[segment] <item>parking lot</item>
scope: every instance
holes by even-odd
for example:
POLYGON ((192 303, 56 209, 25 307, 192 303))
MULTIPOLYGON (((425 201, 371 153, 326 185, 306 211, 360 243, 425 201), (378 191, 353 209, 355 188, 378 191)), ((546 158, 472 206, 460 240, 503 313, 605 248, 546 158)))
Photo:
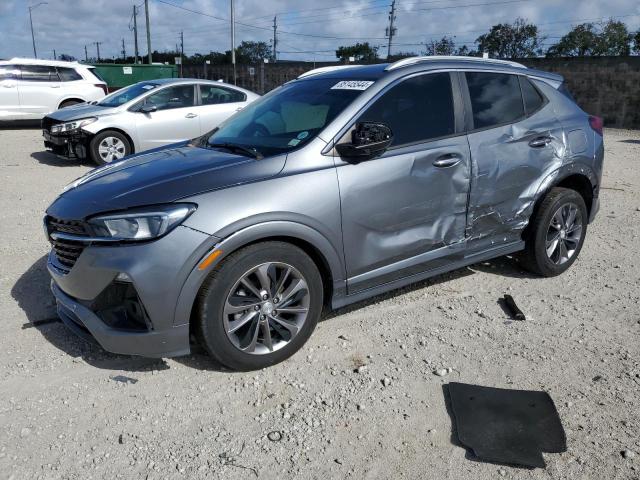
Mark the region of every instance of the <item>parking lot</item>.
POLYGON ((0 263, 0 308, 3 313, 0 356, 0 477, 16 479, 55 478, 219 478, 223 479, 260 478, 516 478, 619 479, 640 477, 640 131, 607 130, 601 212, 588 232, 584 248, 576 264, 563 276, 542 280, 522 271, 513 259, 503 258, 450 273, 333 313, 321 322, 308 344, 290 360, 263 371, 248 373, 225 372, 202 353, 164 361, 112 355, 73 336, 59 322, 31 323, 56 317, 46 267, 47 244, 41 226, 43 212, 64 186, 93 167, 46 154, 38 128, 0 129, 0 263), (442 387, 450 380, 504 388, 547 391, 555 401, 567 435, 568 452, 546 455, 547 469, 527 470, 472 461, 453 438, 442 387), (526 321, 511 321, 496 300, 509 292, 526 315, 526 321), (451 368, 446 376, 434 375, 435 369, 451 368))

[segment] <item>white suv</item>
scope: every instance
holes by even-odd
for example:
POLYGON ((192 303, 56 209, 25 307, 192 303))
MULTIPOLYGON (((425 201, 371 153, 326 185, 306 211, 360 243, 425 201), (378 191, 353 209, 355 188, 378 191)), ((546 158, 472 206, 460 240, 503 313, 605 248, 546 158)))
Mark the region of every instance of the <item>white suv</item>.
POLYGON ((0 120, 27 120, 40 119, 51 112, 74 104, 99 100, 107 94, 107 85, 98 75, 95 71, 95 67, 74 62, 68 62, 15 58, 7 61, 0 61, 0 120))

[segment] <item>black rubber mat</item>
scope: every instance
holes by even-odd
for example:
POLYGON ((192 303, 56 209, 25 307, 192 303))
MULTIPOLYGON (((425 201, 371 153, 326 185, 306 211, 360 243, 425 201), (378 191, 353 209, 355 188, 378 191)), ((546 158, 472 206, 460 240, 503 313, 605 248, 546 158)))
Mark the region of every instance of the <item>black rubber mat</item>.
POLYGON ((470 448, 478 459, 490 462, 531 467, 546 467, 542 453, 560 453, 566 451, 566 437, 558 413, 550 396, 545 392, 500 389, 453 382, 447 385, 458 438, 463 446, 470 448))

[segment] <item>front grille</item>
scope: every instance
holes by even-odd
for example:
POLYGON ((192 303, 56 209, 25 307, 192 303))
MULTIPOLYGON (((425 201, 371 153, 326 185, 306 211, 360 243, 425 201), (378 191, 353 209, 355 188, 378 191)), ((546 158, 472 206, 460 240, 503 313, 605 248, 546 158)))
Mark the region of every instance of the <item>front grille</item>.
POLYGON ((86 226, 83 222, 70 220, 62 220, 51 217, 47 217, 46 222, 50 240, 57 259, 61 265, 70 269, 74 266, 77 259, 79 257, 86 245, 83 241, 78 241, 59 238, 55 239, 51 237, 52 234, 59 233, 69 234, 80 237, 88 237, 89 233, 86 226))

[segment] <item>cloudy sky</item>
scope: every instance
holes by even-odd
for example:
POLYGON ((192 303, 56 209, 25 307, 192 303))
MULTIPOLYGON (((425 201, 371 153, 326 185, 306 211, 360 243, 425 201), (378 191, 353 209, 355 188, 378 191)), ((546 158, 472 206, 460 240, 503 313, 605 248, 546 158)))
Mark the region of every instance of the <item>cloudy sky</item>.
MULTIPOLYGON (((632 31, 640 29, 640 0, 397 0, 396 36, 393 51, 422 51, 424 43, 445 35, 454 36, 457 44, 470 44, 493 24, 512 21, 519 15, 540 26, 540 31, 547 36, 546 44, 551 44, 574 24, 612 17, 624 21, 632 31)), ((386 54, 385 32, 391 0, 236 0, 236 44, 243 40, 271 41, 273 16, 277 14, 279 59, 335 60, 334 50, 339 46, 364 41, 383 46, 380 52, 386 54)), ((143 5, 143 0, 49 0, 33 10, 33 21, 39 58, 53 58, 53 50, 84 59, 84 45, 89 47, 89 56, 95 56, 95 42, 102 42, 100 49, 102 57, 120 56, 124 37, 127 54, 133 53, 133 34, 130 30, 133 5, 143 5)), ((180 30, 184 31, 185 53, 222 51, 230 49, 229 0, 149 0, 151 23, 152 50, 175 49, 180 30)), ((0 58, 10 58, 14 56, 33 56, 30 32, 28 6, 38 4, 39 0, 0 0, 0 58)), ((144 25, 144 11, 141 7, 138 19, 140 52, 146 54, 146 33, 144 25)))

